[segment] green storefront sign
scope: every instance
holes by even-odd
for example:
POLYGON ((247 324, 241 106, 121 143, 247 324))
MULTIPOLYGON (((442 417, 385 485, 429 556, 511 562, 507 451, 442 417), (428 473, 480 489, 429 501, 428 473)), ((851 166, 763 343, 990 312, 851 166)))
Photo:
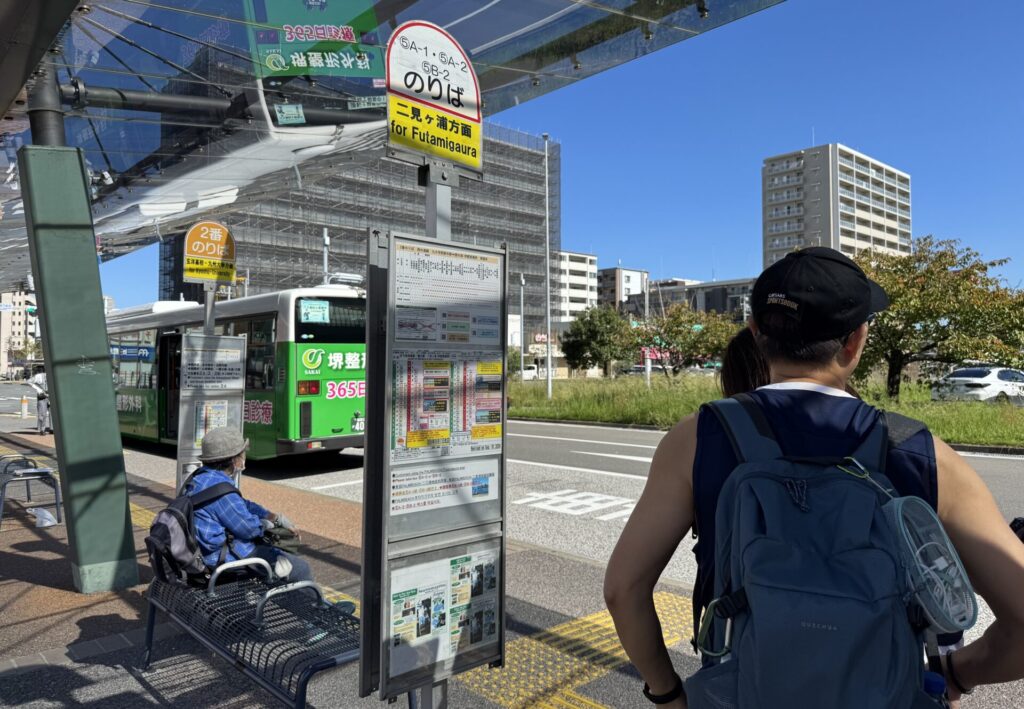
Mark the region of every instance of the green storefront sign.
POLYGON ((246 0, 247 19, 254 25, 249 29, 252 57, 260 78, 301 76, 329 76, 383 79, 385 72, 381 42, 374 34, 378 26, 372 0, 246 0))

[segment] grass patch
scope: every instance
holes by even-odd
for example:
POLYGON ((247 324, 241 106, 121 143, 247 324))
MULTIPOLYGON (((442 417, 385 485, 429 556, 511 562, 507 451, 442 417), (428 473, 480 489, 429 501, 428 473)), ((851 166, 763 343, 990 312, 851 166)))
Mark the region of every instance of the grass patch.
MULTIPOLYGON (((648 391, 642 377, 621 377, 613 380, 579 379, 554 381, 552 400, 547 400, 545 382, 512 382, 509 389, 510 417, 656 426, 665 430, 685 416, 695 412, 701 404, 720 396, 716 378, 708 375, 686 374, 668 382, 663 375, 652 376, 652 387, 648 391)), ((1024 446, 1024 407, 1002 404, 930 401, 930 389, 924 384, 904 384, 899 402, 888 400, 881 385, 869 382, 861 391, 862 396, 873 405, 918 419, 926 423, 932 432, 949 443, 987 445, 1024 446)))

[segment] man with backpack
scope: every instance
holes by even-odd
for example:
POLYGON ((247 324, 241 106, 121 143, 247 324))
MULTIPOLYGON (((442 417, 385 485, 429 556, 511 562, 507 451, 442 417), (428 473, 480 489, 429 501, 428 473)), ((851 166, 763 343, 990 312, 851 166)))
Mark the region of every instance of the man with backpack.
POLYGON ((265 534, 279 527, 294 533, 295 525, 282 514, 276 514, 242 497, 233 480, 244 470, 248 444, 239 431, 225 427, 208 430, 202 441, 200 461, 204 464, 183 484, 183 492, 194 500, 201 499, 203 504, 196 505, 193 513, 196 540, 206 565, 210 570, 225 562, 251 557, 262 558, 268 562, 277 577, 295 581, 313 580, 311 569, 306 561, 277 547, 262 542, 265 534))
POLYGON ((963 458, 916 421, 885 415, 845 391, 867 341, 871 319, 889 305, 887 296, 854 262, 832 249, 813 247, 790 254, 761 273, 751 296, 751 329, 770 366, 771 383, 747 394, 712 404, 680 422, 664 438, 655 454, 645 490, 611 557, 605 579, 605 597, 624 648, 646 682, 643 693, 654 703, 670 707, 927 707, 935 685, 922 684, 923 622, 914 608, 883 501, 915 495, 936 511, 974 586, 997 616, 982 638, 943 656, 939 664, 950 701, 980 685, 1024 679, 1024 548, 1006 525, 988 489, 963 458), (704 667, 684 684, 673 669, 653 603, 653 588, 689 530, 696 536, 695 632, 704 667))

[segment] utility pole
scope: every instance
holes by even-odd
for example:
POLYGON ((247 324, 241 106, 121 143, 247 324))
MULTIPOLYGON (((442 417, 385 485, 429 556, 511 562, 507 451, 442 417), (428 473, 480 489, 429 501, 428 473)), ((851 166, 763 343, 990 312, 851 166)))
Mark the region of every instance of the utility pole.
MULTIPOLYGON (((644 348, 644 368, 646 387, 651 388, 651 366, 650 345, 644 348)), ((649 321, 649 282, 644 282, 644 323, 645 329, 648 329, 649 321)))
POLYGON ((323 227, 323 285, 329 285, 330 280, 329 273, 329 266, 328 259, 329 255, 330 239, 327 227, 323 227))
POLYGON ((519 377, 521 384, 524 380, 523 369, 525 361, 525 322, 524 299, 525 277, 521 271, 520 276, 520 353, 520 360, 519 377))
POLYGON ((547 398, 551 399, 553 394, 552 371, 551 344, 551 289, 550 276, 551 272, 549 192, 549 133, 543 133, 544 147, 545 222, 545 311, 546 333, 546 370, 547 398))

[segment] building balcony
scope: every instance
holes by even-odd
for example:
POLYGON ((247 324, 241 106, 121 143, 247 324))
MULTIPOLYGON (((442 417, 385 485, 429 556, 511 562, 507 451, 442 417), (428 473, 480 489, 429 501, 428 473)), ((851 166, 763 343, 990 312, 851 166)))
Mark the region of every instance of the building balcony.
POLYGON ((803 222, 793 222, 791 223, 773 224, 768 226, 767 233, 774 234, 794 232, 803 230, 804 226, 803 222))
POLYGON ((775 208, 770 210, 768 214, 769 218, 777 218, 802 216, 805 211, 803 207, 788 207, 786 208, 775 208))
POLYGON ((773 166, 768 169, 769 174, 776 174, 802 168, 804 163, 801 159, 796 161, 791 161, 773 166))
POLYGON ((798 192, 794 193, 777 195, 770 195, 767 200, 770 203, 777 203, 781 202, 802 200, 804 196, 802 192, 798 192))

